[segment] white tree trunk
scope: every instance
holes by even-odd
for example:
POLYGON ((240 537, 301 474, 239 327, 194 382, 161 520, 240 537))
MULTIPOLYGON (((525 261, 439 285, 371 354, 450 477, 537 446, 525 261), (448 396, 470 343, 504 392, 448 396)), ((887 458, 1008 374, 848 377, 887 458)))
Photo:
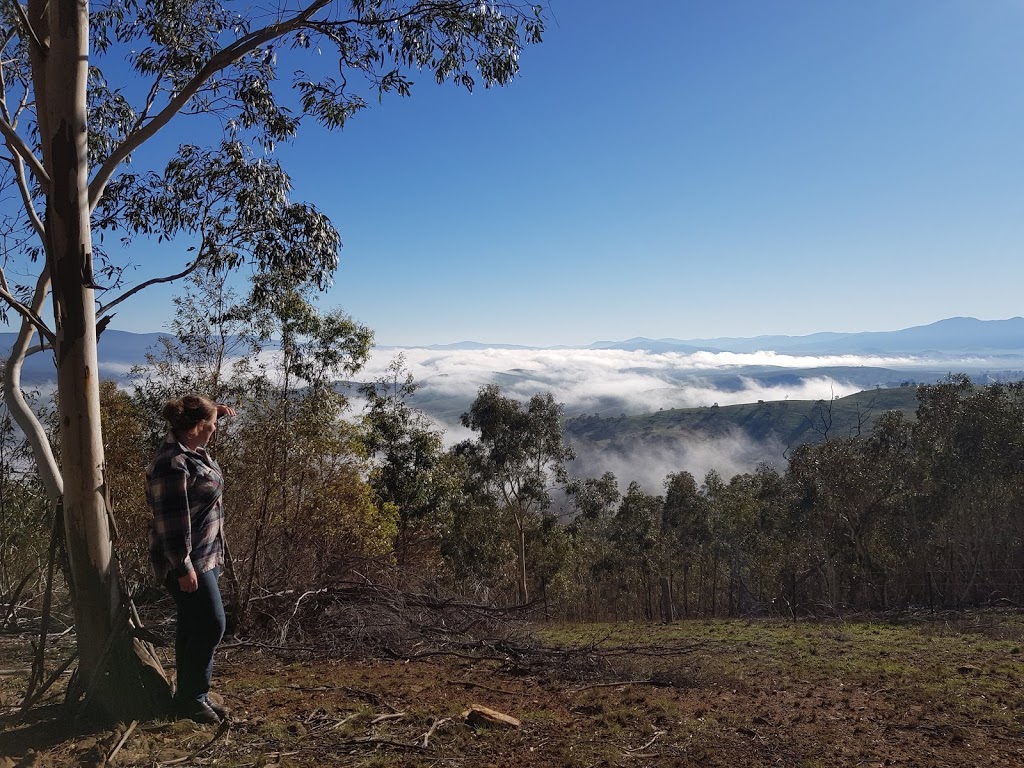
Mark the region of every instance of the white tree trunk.
MULTIPOLYGON (((40 422, 25 400, 21 386, 21 376, 23 364, 34 336, 34 327, 27 321, 23 321, 3 371, 3 391, 4 401, 14 420, 20 427, 29 443, 48 497, 54 506, 63 492, 63 482, 58 465, 47 436, 40 422)), ((45 269, 38 281, 31 309, 37 316, 41 312, 49 284, 48 273, 45 269)))
POLYGON ((127 604, 113 557, 112 532, 105 499, 104 461, 99 400, 98 364, 89 215, 86 100, 89 22, 86 0, 32 0, 29 15, 48 30, 49 49, 33 56, 44 165, 51 179, 45 214, 45 251, 52 284, 65 522, 65 542, 71 569, 70 577, 80 660, 78 682, 97 714, 117 719, 146 714, 170 692, 141 668, 137 654, 153 656, 130 638, 127 604))

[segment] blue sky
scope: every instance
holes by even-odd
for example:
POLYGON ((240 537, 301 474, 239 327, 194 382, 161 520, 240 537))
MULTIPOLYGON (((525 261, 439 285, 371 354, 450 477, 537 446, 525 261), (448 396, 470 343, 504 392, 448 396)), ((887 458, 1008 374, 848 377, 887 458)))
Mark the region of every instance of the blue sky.
MULTIPOLYGON (((448 343, 462 340, 549 345, 643 336, 682 338, 894 329, 964 314, 990 320, 1022 314, 1024 211, 1024 4, 1016 0, 655 0, 639 4, 553 0, 545 43, 524 52, 521 77, 508 88, 468 93, 421 76, 410 99, 390 98, 359 115, 337 134, 306 125, 295 144, 277 149, 295 184, 295 197, 313 202, 330 215, 343 234, 342 266, 322 305, 342 308, 375 330, 379 344, 448 343)), ((141 294, 116 317, 112 326, 134 331, 160 330, 171 308, 166 291, 141 294)))

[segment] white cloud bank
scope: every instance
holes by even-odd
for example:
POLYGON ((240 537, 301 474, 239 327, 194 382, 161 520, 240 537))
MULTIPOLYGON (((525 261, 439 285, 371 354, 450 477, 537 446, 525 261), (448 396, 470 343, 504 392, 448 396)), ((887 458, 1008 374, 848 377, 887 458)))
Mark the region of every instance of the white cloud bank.
POLYGON ((666 441, 633 441, 626 449, 599 447, 591 443, 574 444, 577 456, 570 466, 571 475, 585 477, 597 477, 608 471, 614 473, 624 492, 630 481, 637 481, 647 493, 663 493, 665 478, 672 473, 687 471, 700 483, 710 470, 714 470, 727 479, 734 475, 753 471, 761 461, 780 468, 785 465, 786 447, 777 440, 755 441, 739 434, 718 438, 682 437, 666 441))
MULTIPOLYGON (((871 377, 888 375, 872 369, 915 371, 930 366, 937 370, 948 370, 949 362, 907 356, 789 355, 769 351, 750 353, 656 353, 641 351, 570 349, 555 350, 513 349, 434 350, 409 348, 405 349, 376 349, 359 377, 363 382, 379 378, 398 353, 404 355, 406 366, 421 386, 412 403, 432 415, 444 429, 448 445, 475 436, 457 422, 483 384, 498 383, 505 394, 525 400, 537 392, 550 392, 570 416, 586 413, 609 415, 648 413, 662 409, 723 405, 779 400, 830 400, 874 386, 871 377)), ((575 476, 598 476, 607 470, 616 474, 623 491, 630 481, 638 481, 648 492, 660 493, 667 474, 686 469, 700 481, 711 468, 725 477, 752 470, 761 460, 784 467, 785 447, 776 440, 754 441, 737 434, 713 438, 697 435, 658 440, 630 440, 628 445, 608 446, 576 441, 577 457, 569 469, 575 476)))
POLYGON ((651 412, 659 409, 733 404, 786 399, 812 400, 846 396, 865 387, 828 375, 812 375, 774 384, 761 381, 750 374, 750 367, 768 366, 785 374, 785 369, 809 369, 825 367, 877 367, 908 368, 922 365, 922 360, 906 357, 856 356, 795 356, 769 352, 743 353, 655 353, 640 351, 567 349, 563 350, 529 350, 489 349, 440 351, 414 348, 376 350, 360 377, 363 381, 377 378, 396 354, 403 354, 410 371, 431 398, 472 398, 482 385, 497 381, 506 394, 525 399, 538 392, 548 391, 572 413, 617 409, 629 413, 651 412), (733 373, 728 386, 723 386, 722 377, 733 373))

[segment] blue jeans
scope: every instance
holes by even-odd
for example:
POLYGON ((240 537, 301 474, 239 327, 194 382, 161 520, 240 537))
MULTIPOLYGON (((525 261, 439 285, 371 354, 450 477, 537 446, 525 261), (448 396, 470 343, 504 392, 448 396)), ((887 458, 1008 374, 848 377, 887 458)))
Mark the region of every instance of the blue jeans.
POLYGON ((225 631, 225 614, 218 584, 219 568, 215 568, 197 575, 198 587, 197 592, 187 593, 181 591, 176 577, 168 575, 165 585, 173 597, 177 607, 177 625, 175 645, 175 655, 177 674, 176 698, 180 703, 192 700, 204 700, 209 691, 212 674, 214 652, 225 631))

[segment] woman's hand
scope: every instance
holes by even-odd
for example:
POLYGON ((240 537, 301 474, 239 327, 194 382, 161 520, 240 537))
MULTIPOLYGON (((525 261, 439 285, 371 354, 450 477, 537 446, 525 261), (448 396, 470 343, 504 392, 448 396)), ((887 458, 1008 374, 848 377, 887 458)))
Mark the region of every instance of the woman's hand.
POLYGON ((196 592, 198 589, 198 579, 195 571, 191 571, 187 574, 179 577, 178 580, 179 587, 182 592, 189 593, 196 592))
POLYGON ((220 403, 216 404, 217 414, 218 419, 223 416, 236 416, 237 414, 236 410, 232 406, 224 404, 220 403))

